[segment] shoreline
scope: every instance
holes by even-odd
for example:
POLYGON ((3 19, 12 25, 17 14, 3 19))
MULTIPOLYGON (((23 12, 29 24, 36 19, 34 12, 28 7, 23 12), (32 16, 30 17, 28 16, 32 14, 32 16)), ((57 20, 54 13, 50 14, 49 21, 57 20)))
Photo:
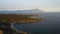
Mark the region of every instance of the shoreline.
POLYGON ((37 22, 43 20, 43 18, 31 18, 29 17, 37 16, 39 15, 27 15, 15 14, 0 14, 0 22, 19 22, 17 23, 22 22, 37 22))

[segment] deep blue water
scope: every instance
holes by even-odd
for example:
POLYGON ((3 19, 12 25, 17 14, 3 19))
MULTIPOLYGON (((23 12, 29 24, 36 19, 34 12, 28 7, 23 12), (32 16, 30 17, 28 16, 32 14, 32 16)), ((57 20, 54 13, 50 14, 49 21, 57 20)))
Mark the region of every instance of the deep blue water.
POLYGON ((20 30, 31 33, 32 34, 60 34, 60 12, 51 12, 53 13, 49 12, 45 12, 47 13, 42 13, 38 15, 42 15, 38 17, 44 18, 46 19, 40 22, 34 23, 22 24, 17 24, 19 23, 14 24, 14 27, 18 30, 20 30))
POLYGON ((34 23, 21 24, 18 23, 14 24, 14 27, 18 30, 19 30, 31 33, 32 34, 60 34, 60 12, 47 12, 41 13, 37 12, 39 13, 28 11, 30 12, 26 11, 28 12, 24 12, 20 11, 22 12, 18 11, 8 11, 10 12, 6 11, 0 11, 0 14, 34 14, 32 13, 37 14, 42 16, 38 16, 41 18, 45 18, 46 19, 40 22, 34 23))

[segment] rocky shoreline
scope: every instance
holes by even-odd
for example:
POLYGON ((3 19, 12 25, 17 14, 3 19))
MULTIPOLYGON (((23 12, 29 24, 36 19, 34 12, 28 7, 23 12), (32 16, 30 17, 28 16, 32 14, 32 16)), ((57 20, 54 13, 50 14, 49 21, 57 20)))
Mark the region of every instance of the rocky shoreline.
POLYGON ((20 31, 17 30, 13 27, 14 26, 10 24, 18 23, 22 24, 27 23, 33 23, 38 22, 44 20, 43 18, 31 18, 29 17, 36 16, 38 15, 27 15, 15 14, 0 14, 0 31, 3 31, 3 34, 30 34, 28 32, 20 31), (12 26, 12 27, 11 28, 11 26, 12 26))

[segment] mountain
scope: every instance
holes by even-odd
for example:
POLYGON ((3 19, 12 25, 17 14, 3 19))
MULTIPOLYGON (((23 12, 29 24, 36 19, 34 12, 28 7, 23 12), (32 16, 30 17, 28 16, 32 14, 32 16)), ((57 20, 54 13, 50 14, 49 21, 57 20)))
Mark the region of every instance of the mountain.
POLYGON ((37 8, 33 9, 32 10, 32 11, 41 12, 42 12, 44 11, 37 8))
POLYGON ((7 11, 0 11, 0 14, 33 14, 42 13, 43 11, 44 10, 40 10, 36 8, 37 9, 27 10, 19 10, 9 11, 5 10, 7 11))
POLYGON ((44 12, 44 11, 37 8, 29 10, 16 10, 24 13, 40 13, 44 12))

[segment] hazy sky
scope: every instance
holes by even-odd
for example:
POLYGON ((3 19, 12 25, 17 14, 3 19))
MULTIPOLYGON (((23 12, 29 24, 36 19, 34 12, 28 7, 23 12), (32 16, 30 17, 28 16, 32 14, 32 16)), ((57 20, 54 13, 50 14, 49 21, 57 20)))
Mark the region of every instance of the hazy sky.
POLYGON ((24 9, 28 10, 29 9, 38 8, 45 11, 60 11, 60 0, 0 0, 0 9, 24 9))

